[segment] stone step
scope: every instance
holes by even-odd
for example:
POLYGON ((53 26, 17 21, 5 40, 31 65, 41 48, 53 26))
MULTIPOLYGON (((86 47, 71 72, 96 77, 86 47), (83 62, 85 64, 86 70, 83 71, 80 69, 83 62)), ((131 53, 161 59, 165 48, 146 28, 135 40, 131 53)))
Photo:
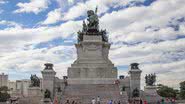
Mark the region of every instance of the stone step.
POLYGON ((106 103, 110 100, 116 101, 120 101, 124 102, 121 104, 126 104, 126 103, 128 99, 127 94, 126 96, 126 92, 124 92, 121 96, 120 93, 119 86, 114 84, 88 84, 90 85, 86 84, 69 84, 65 89, 64 94, 63 94, 61 102, 64 103, 67 101, 65 100, 70 100, 72 102, 73 100, 79 103, 80 101, 81 103, 82 104, 87 104, 91 103, 92 98, 98 98, 96 97, 100 96, 101 102, 101 104, 108 104, 106 103))

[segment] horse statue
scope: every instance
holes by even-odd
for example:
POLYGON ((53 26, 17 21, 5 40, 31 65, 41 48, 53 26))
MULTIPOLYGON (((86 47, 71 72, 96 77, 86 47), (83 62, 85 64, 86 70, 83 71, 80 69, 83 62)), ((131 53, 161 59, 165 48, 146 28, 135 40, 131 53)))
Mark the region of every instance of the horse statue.
POLYGON ((35 73, 35 75, 31 75, 30 80, 31 78, 31 83, 30 87, 40 87, 40 80, 36 75, 35 73))

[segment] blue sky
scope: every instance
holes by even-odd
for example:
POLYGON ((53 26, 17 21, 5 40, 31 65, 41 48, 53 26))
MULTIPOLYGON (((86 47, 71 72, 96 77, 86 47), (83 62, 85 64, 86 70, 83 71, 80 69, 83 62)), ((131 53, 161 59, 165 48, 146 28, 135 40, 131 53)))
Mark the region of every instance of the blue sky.
MULTIPOLYGON (((107 29, 110 42, 112 45, 109 55, 111 60, 119 68, 119 75, 122 74, 127 75, 129 63, 136 62, 140 63, 140 68, 143 72, 142 77, 144 81, 144 75, 150 73, 157 73, 158 77, 158 83, 162 83, 177 88, 179 82, 184 80, 185 66, 185 6, 184 8, 185 1, 181 0, 0 0, 0 68, 0 72, 8 73, 11 80, 22 79, 28 79, 30 74, 37 74, 41 76, 40 71, 44 68, 44 63, 49 62, 54 63, 55 68, 58 77, 62 78, 63 75, 66 75, 67 68, 76 58, 76 50, 73 44, 77 42, 76 34, 82 27, 82 21, 86 19, 86 11, 90 9, 94 10, 97 5, 98 7, 98 13, 100 20, 100 28, 107 29)), ((143 80, 141 84, 145 84, 143 80)))

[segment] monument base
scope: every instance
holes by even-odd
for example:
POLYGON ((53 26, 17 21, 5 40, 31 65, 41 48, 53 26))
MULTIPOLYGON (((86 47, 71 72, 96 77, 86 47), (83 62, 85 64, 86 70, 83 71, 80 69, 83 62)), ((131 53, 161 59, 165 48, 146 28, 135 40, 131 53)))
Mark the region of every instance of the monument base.
POLYGON ((30 87, 28 90, 28 97, 42 96, 41 89, 38 87, 30 87))
MULTIPOLYGON (((42 95, 41 90, 39 87, 31 87, 29 88, 28 89, 28 96, 29 97, 25 98, 27 100, 27 104, 39 104, 41 99, 42 99, 42 95)), ((24 100, 24 99, 23 99, 23 100, 24 100)))
POLYGON ((145 86, 144 89, 144 94, 143 98, 144 96, 144 101, 145 99, 148 103, 155 104, 162 99, 161 98, 157 93, 157 90, 156 86, 145 86))

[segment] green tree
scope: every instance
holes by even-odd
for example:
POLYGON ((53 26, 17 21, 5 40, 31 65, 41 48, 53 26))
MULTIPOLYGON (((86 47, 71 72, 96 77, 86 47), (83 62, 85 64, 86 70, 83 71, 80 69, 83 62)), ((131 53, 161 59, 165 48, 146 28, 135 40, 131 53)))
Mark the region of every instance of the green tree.
POLYGON ((178 90, 176 90, 170 87, 160 84, 159 83, 157 92, 161 97, 165 97, 176 98, 177 96, 178 90))
POLYGON ((8 91, 8 87, 7 86, 3 86, 1 87, 0 88, 0 102, 3 102, 7 101, 10 97, 10 96, 7 91, 8 91))
POLYGON ((185 81, 184 81, 180 83, 180 95, 181 99, 185 99, 185 81))

